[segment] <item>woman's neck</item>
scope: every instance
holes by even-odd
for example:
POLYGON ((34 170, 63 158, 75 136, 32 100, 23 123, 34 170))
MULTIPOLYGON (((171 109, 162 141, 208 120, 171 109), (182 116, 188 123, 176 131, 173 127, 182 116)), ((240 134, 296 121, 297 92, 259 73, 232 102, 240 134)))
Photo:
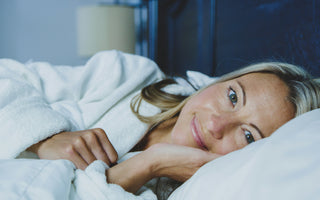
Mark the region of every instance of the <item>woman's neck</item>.
POLYGON ((131 151, 141 151, 146 149, 155 144, 160 143, 171 143, 171 133, 172 129, 176 122, 177 118, 178 117, 173 117, 175 118, 172 118, 163 122, 152 129, 150 130, 149 131, 145 136, 131 151))

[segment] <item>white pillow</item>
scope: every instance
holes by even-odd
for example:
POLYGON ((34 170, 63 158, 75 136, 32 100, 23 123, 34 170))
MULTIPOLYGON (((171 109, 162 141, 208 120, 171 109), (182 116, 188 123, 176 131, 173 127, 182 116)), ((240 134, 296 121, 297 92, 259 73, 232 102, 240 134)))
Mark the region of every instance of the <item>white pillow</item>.
POLYGON ((186 182, 170 196, 169 200, 193 200, 197 199, 228 200, 273 200, 277 199, 282 200, 306 200, 320 199, 320 108, 302 115, 290 121, 278 129, 272 136, 248 145, 247 147, 229 154, 213 161, 200 168, 194 176, 186 182))

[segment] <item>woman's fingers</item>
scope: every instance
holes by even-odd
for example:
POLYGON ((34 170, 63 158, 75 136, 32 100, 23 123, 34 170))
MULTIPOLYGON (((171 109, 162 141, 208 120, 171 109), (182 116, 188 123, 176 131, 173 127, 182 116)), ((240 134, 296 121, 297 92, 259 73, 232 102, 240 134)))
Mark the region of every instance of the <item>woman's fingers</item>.
POLYGON ((81 156, 73 145, 70 145, 65 148, 65 152, 67 157, 66 159, 70 160, 76 167, 76 168, 84 170, 88 165, 89 163, 84 160, 82 156, 81 156))
POLYGON ((117 154, 112 145, 108 139, 105 133, 102 129, 93 129, 88 131, 86 134, 82 136, 86 142, 86 144, 88 148, 92 153, 96 159, 104 161, 107 165, 111 166, 112 164, 116 162, 117 158, 117 154))
POLYGON ((39 157, 43 159, 66 159, 71 161, 75 164, 77 168, 84 169, 90 164, 94 161, 98 159, 103 161, 110 166, 116 162, 117 158, 117 154, 105 133, 102 129, 92 129, 90 130, 79 131, 71 132, 62 132, 44 140, 33 146, 30 150, 38 154, 39 157))
POLYGON ((112 164, 111 163, 109 159, 107 154, 106 153, 103 149, 100 142, 99 142, 98 138, 95 133, 91 132, 82 137, 86 138, 86 141, 88 146, 92 153, 95 157, 97 160, 101 160, 107 164, 108 165, 112 164))
POLYGON ((78 155, 74 155, 81 157, 88 165, 92 163, 92 162, 96 160, 96 158, 94 154, 91 151, 87 145, 87 144, 84 138, 80 136, 76 138, 74 144, 75 151, 76 151, 78 155))
POLYGON ((107 155, 109 159, 112 164, 116 163, 116 162, 118 159, 118 155, 116 151, 111 143, 108 138, 104 130, 100 129, 96 129, 94 130, 98 133, 95 135, 97 135, 102 146, 102 147, 107 154, 107 155))

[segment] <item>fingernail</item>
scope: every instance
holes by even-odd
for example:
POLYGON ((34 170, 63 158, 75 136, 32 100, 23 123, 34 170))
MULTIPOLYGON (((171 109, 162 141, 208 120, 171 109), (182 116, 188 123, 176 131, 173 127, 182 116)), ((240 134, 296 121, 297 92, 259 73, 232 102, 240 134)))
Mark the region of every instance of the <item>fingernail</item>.
POLYGON ((110 168, 118 164, 116 161, 115 163, 111 163, 110 166, 110 168))

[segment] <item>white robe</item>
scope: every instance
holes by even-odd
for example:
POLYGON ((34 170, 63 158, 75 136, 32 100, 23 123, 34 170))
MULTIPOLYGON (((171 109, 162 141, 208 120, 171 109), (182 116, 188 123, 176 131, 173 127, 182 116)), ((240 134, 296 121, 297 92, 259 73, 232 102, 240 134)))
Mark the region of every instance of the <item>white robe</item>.
MULTIPOLYGON (((48 63, 36 62, 24 64, 8 59, 0 59, 0 137, 1 179, 7 187, 0 186, 0 196, 9 198, 46 199, 53 197, 71 199, 152 199, 156 198, 152 192, 148 191, 138 196, 126 192, 119 186, 106 183, 105 170, 109 167, 100 161, 95 162, 84 171, 75 169, 72 163, 68 161, 24 160, 8 160, 16 157, 31 145, 62 131, 73 131, 98 127, 104 129, 120 158, 129 151, 143 136, 147 128, 146 124, 141 123, 131 112, 129 107, 131 98, 139 92, 141 88, 165 77, 155 63, 146 58, 114 51, 109 51, 96 54, 83 66, 72 67, 68 66, 53 66, 48 63), (54 179, 54 177, 64 177, 61 185, 61 179, 54 179), (40 177, 46 177, 43 181, 40 177)), ((153 114, 159 110, 147 104, 147 113, 153 114)))
MULTIPOLYGON (((13 158, 30 146, 46 138, 62 131, 73 131, 98 127, 104 129, 120 157, 131 149, 143 135, 147 126, 139 121, 130 111, 129 104, 131 98, 139 92, 141 88, 165 77, 155 63, 146 58, 114 51, 108 51, 96 54, 83 66, 74 67, 66 66, 53 66, 48 63, 36 62, 24 65, 15 61, 7 59, 0 60, 0 135, 0 158, 13 158)), ((149 114, 158 111, 154 108, 149 107, 155 111, 148 110, 149 114)))

